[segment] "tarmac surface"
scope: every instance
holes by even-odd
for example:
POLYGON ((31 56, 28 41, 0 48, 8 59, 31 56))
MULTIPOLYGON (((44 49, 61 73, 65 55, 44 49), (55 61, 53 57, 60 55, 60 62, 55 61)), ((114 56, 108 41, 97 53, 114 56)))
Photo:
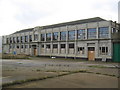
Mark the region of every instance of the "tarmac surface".
POLYGON ((30 60, 11 60, 5 59, 7 60, 2 60, 2 83, 9 83, 15 81, 24 80, 32 78, 36 78, 40 77, 51 76, 59 75, 60 74, 65 73, 82 70, 86 70, 88 72, 93 72, 91 73, 75 73, 68 75, 63 76, 49 79, 32 82, 21 84, 23 85, 14 85, 9 87, 14 88, 54 88, 94 88, 117 88, 118 86, 118 75, 119 77, 118 69, 117 67, 119 66, 118 63, 104 62, 82 61, 84 60, 65 59, 55 58, 54 59, 48 58, 34 58, 30 60))

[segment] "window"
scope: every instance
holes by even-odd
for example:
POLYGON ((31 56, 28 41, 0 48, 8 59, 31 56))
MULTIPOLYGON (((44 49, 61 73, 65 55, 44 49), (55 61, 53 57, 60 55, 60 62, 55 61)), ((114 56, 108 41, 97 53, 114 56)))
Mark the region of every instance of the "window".
POLYGON ((17 43, 19 43, 20 39, 21 38, 17 37, 17 43))
POLYGON ((10 45, 9 47, 11 50, 12 46, 12 45, 10 45))
POLYGON ((88 29, 88 39, 95 39, 96 37, 96 28, 92 28, 88 29))
POLYGON ((46 39, 47 41, 51 41, 51 33, 47 33, 46 35, 46 39))
POLYGON ((45 34, 41 34, 41 41, 45 41, 45 34))
POLYGON ((99 30, 99 38, 108 38, 109 32, 109 28, 107 27, 100 27, 99 30))
POLYGON ((53 44, 53 48, 58 48, 58 44, 53 44))
POLYGON ((22 50, 23 49, 23 45, 21 45, 22 50))
POLYGON ((75 30, 71 31, 69 31, 68 34, 68 40, 75 40, 75 30))
POLYGON ((17 49, 19 49, 19 45, 17 45, 17 49))
POLYGON ((38 34, 34 34, 34 40, 37 41, 38 39, 38 34))
POLYGON ((40 46, 43 48, 44 48, 44 45, 40 46))
POLYGON ((29 48, 31 48, 31 45, 29 45, 29 48))
POLYGON ((32 42, 32 35, 29 35, 29 42, 32 42))
POLYGON ((61 44, 61 48, 65 48, 65 44, 61 44))
POLYGON ((28 48, 28 45, 25 45, 25 48, 28 48))
POLYGON ((13 47, 14 48, 16 48, 14 44, 13 47))
POLYGON ((12 43, 12 38, 10 36, 10 43, 12 43))
POLYGON ((80 29, 82 30, 77 30, 77 39, 85 39, 85 29, 80 29))
POLYGON ((60 40, 66 40, 66 31, 62 32, 60 32, 60 40))
POLYGON ((99 49, 100 51, 100 55, 108 55, 108 47, 100 47, 99 49))
POLYGON ((84 54, 84 47, 78 47, 78 53, 80 54, 84 54))
POLYGON ((69 48, 74 48, 74 44, 69 44, 69 48))
POLYGON ((21 43, 24 42, 24 36, 21 36, 21 43))
POLYGON ((28 42, 28 36, 25 36, 25 42, 28 42))
POLYGON ((46 48, 49 49, 50 49, 50 44, 46 45, 46 48))
POLYGON ((7 45, 9 42, 9 38, 7 38, 6 41, 7 45))
POLYGON ((54 32, 53 35, 53 40, 58 40, 58 32, 54 32))
POLYGON ((116 33, 116 29, 114 28, 112 28, 112 33, 116 33))
POLYGON ((13 43, 15 43, 15 37, 13 37, 13 43))

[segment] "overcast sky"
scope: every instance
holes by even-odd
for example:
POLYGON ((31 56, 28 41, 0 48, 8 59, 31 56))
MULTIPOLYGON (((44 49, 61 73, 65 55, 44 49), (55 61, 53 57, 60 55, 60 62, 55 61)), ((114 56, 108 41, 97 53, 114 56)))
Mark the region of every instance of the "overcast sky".
POLYGON ((54 24, 58 23, 71 21, 83 19, 95 17, 100 17, 104 19, 116 21, 118 22, 118 1, 120 0, 0 0, 0 36, 3 35, 7 35, 12 33, 16 31, 18 31, 22 29, 33 28, 33 27, 47 25, 54 24))

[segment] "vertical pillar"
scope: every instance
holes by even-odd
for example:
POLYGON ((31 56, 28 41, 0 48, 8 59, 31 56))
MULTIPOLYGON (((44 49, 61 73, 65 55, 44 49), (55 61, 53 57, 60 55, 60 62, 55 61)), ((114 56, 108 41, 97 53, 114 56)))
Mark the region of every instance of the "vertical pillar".
POLYGON ((60 48, 61 50, 60 45, 60 29, 59 27, 58 38, 58 54, 60 54, 60 48))
POLYGON ((73 58, 76 58, 77 52, 77 27, 76 25, 75 34, 75 41, 74 46, 75 50, 74 51, 75 57, 73 58))
POLYGON ((66 26, 66 52, 65 56, 66 58, 69 52, 68 51, 69 48, 68 47, 68 26, 66 26))
POLYGON ((88 27, 86 23, 85 34, 85 39, 88 39, 87 28, 88 27))

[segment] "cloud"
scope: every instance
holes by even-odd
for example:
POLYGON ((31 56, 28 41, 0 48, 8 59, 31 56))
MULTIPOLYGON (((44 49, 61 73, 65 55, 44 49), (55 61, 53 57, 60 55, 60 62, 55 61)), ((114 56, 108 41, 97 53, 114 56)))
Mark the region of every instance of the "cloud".
POLYGON ((8 34, 10 34, 14 32, 22 29, 29 28, 37 26, 52 24, 64 22, 70 21, 77 20, 94 17, 101 17, 105 19, 116 21, 117 21, 118 17, 117 10, 117 5, 119 0, 0 0, 0 10, 1 12, 0 17, 1 35, 8 34))

